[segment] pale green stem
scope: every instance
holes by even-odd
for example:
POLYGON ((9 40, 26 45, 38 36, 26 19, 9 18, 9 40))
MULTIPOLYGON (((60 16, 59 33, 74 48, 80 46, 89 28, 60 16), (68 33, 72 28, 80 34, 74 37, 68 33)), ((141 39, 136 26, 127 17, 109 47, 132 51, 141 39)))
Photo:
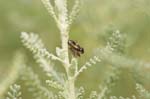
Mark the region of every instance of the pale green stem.
POLYGON ((64 57, 65 55, 64 59, 64 63, 63 64, 65 68, 67 74, 68 82, 67 86, 68 85, 67 87, 68 89, 67 93, 68 91, 68 99, 75 99, 75 80, 72 76, 71 78, 71 75, 69 75, 70 70, 69 72, 69 70, 70 64, 68 52, 68 44, 69 34, 67 30, 67 28, 62 29, 63 31, 61 33, 62 47, 64 51, 64 57))
POLYGON ((69 90, 68 95, 68 99, 76 99, 75 92, 75 79, 73 78, 68 79, 69 81, 68 80, 69 87, 69 89, 68 92, 69 90))
POLYGON ((67 81, 66 85, 68 86, 66 86, 67 90, 67 98, 70 99, 75 99, 75 79, 71 77, 73 76, 71 75, 70 74, 70 64, 68 52, 69 52, 68 49, 69 32, 68 27, 69 29, 68 19, 68 15, 67 11, 68 13, 67 6, 67 0, 55 0, 55 2, 58 12, 58 22, 59 20, 58 26, 60 30, 61 35, 62 47, 63 51, 62 55, 63 53, 63 58, 62 58, 64 62, 61 64, 63 64, 66 71, 67 77, 67 81))

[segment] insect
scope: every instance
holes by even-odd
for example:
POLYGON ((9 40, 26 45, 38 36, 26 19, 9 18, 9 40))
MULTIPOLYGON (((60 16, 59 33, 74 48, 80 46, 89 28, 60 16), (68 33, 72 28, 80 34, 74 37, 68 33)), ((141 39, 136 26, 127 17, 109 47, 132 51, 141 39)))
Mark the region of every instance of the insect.
POLYGON ((73 56, 77 57, 81 57, 79 56, 84 53, 84 48, 80 47, 80 45, 76 42, 72 40, 68 40, 68 44, 69 48, 73 55, 73 56))

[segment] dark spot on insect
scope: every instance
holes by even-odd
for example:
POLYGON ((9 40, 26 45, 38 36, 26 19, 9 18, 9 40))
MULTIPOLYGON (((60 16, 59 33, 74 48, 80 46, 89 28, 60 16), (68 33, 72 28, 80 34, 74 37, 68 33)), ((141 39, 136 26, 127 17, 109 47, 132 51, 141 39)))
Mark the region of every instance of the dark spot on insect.
POLYGON ((82 48, 80 48, 80 52, 83 54, 84 53, 84 49, 82 48))
POLYGON ((83 48, 76 42, 72 40, 68 40, 68 45, 71 52, 72 52, 73 56, 77 57, 81 57, 79 56, 84 53, 84 48, 83 48))

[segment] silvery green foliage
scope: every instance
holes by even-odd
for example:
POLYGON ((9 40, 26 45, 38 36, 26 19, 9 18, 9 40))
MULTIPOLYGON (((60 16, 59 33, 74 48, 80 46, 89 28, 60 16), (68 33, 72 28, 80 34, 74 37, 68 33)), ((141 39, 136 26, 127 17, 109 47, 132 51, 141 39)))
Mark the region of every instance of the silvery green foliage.
POLYGON ((21 78, 24 82, 24 83, 27 88, 29 92, 34 93, 32 94, 34 98, 35 99, 40 99, 44 98, 49 99, 55 99, 56 95, 55 95, 44 86, 43 87, 42 83, 39 78, 37 74, 36 75, 30 67, 28 67, 24 66, 24 70, 21 74, 21 78))
POLYGON ((11 86, 10 85, 10 89, 8 93, 8 97, 5 98, 7 99, 23 99, 21 97, 21 93, 20 89, 21 89, 20 85, 15 84, 11 86))
POLYGON ((51 0, 41 0, 51 16, 52 16, 57 24, 57 25, 61 32, 63 32, 65 28, 66 30, 67 28, 67 32, 69 30, 70 26, 73 22, 73 21, 77 16, 80 9, 80 5, 81 1, 79 0, 75 0, 74 3, 74 7, 73 5, 71 12, 70 10, 70 14, 67 8, 67 0, 54 0, 54 5, 52 5, 51 0))
MULTIPOLYGON (((41 84, 37 76, 31 70, 27 68, 27 71, 25 71, 29 73, 23 76, 26 77, 32 82, 27 82, 28 84, 26 85, 32 85, 30 91, 34 92, 36 88, 40 91, 39 92, 34 94, 34 96, 38 99, 40 99, 42 95, 41 93, 45 93, 46 97, 54 97, 52 98, 59 97, 59 98, 61 97, 65 99, 68 99, 69 96, 67 95, 69 94, 68 89, 69 83, 68 81, 64 79, 59 79, 61 78, 59 74, 59 73, 56 72, 50 63, 52 63, 53 60, 57 60, 61 62, 63 61, 63 58, 61 52, 63 52, 64 51, 59 48, 56 48, 56 55, 49 53, 44 46, 41 39, 36 35, 38 34, 31 33, 27 33, 23 32, 21 36, 23 44, 31 51, 33 52, 34 56, 39 56, 35 58, 40 65, 43 69, 44 71, 50 75, 54 75, 49 77, 56 78, 53 80, 46 80, 46 82, 48 85, 49 86, 59 90, 57 95, 53 95, 53 93, 49 92, 46 87, 41 86, 41 84), (45 60, 48 59, 50 60, 45 60), (42 58, 42 62, 41 60, 42 58)), ((113 42, 119 42, 120 38, 118 39, 113 40, 113 38, 112 37, 116 38, 115 37, 114 33, 113 36, 110 37, 112 40, 112 42, 111 42, 110 38, 108 41, 106 47, 99 49, 99 53, 103 53, 101 57, 96 55, 87 62, 79 69, 78 68, 78 62, 76 58, 72 58, 70 67, 69 68, 69 75, 72 79, 72 77, 76 79, 79 74, 89 67, 90 67, 98 62, 101 62, 101 60, 105 59, 105 56, 111 54, 119 46, 119 43, 112 43, 113 42), (112 47, 116 46, 115 47, 115 48, 112 47), (109 43, 110 41, 111 43, 109 43)), ((119 68, 114 66, 113 68, 112 66, 112 70, 109 74, 108 78, 104 81, 104 85, 102 85, 101 90, 102 91, 98 93, 94 91, 92 91, 90 97, 89 95, 89 99, 102 99, 106 98, 110 91, 110 88, 115 85, 115 81, 118 79, 119 71, 120 71, 119 68)), ((76 92, 76 98, 79 99, 83 99, 84 91, 82 87, 76 92)), ((120 35, 121 34, 117 34, 116 36, 120 35)), ((51 98, 47 98, 49 99, 51 98)))
POLYGON ((46 82, 48 85, 49 86, 60 90, 64 90, 64 89, 63 85, 62 85, 55 81, 50 80, 46 80, 46 82))
POLYGON ((5 79, 1 81, 0 86, 0 97, 3 97, 3 94, 6 92, 7 88, 15 82, 16 82, 16 81, 19 77, 20 72, 22 71, 22 67, 21 67, 24 63, 24 58, 23 54, 19 51, 17 51, 14 56, 12 62, 10 70, 8 76, 7 74, 7 78, 6 76, 5 79))
POLYGON ((55 76, 53 77, 59 81, 61 81, 61 78, 59 78, 57 73, 56 72, 53 68, 53 62, 52 64, 51 60, 57 60, 62 61, 61 59, 54 55, 48 52, 46 48, 45 49, 44 44, 37 34, 33 33, 27 34, 29 33, 23 32, 22 31, 21 36, 22 42, 26 48, 28 48, 33 54, 36 61, 39 65, 44 71, 48 76, 55 76))
MULTIPOLYGON (((120 56, 121 55, 119 49, 117 52, 116 50, 121 47, 125 47, 118 43, 122 40, 120 32, 117 31, 112 34, 112 35, 108 40, 106 47, 98 49, 98 53, 100 53, 100 55, 96 55, 87 62, 79 69, 78 68, 78 62, 76 58, 72 58, 70 64, 71 62, 69 69, 68 67, 69 72, 68 73, 70 78, 67 79, 63 78, 54 70, 53 65, 51 65, 52 61, 57 60, 63 63, 63 59, 65 59, 63 56, 63 51, 62 49, 57 47, 56 50, 56 55, 49 53, 44 46, 41 39, 36 35, 38 34, 31 33, 27 33, 23 32, 21 37, 22 39, 23 44, 31 51, 33 52, 34 56, 39 56, 35 58, 40 65, 47 74, 51 75, 53 75, 48 77, 55 79, 54 80, 50 79, 51 80, 46 80, 47 85, 58 90, 58 92, 59 93, 55 94, 47 89, 46 87, 42 86, 42 85, 36 74, 34 74, 32 70, 28 68, 27 69, 28 74, 27 74, 22 77, 27 77, 25 78, 31 81, 30 83, 28 80, 27 85, 30 85, 30 91, 31 91, 35 94, 33 94, 36 99, 40 99, 45 97, 48 99, 69 99, 68 97, 69 92, 68 88, 69 84, 68 79, 74 78, 76 79, 81 72, 89 67, 90 67, 98 62, 100 62, 103 60, 107 61, 108 63, 112 63, 107 57, 115 52, 115 53, 118 52, 120 56), (36 91, 38 90, 37 94, 33 92, 37 92, 36 91)), ((89 97, 89 99, 107 99, 109 95, 111 87, 115 86, 116 81, 119 79, 120 69, 121 67, 116 64, 112 64, 112 68, 103 84, 101 85, 100 89, 101 91, 100 92, 92 91, 89 97)), ((74 99, 84 99, 84 94, 85 92, 82 86, 75 92, 76 98, 74 99)), ((121 96, 118 98, 114 96, 113 96, 109 98, 112 99, 131 99, 129 98, 125 98, 121 96)), ((134 96, 133 99, 136 99, 134 96)))
POLYGON ((78 75, 89 67, 91 67, 91 66, 96 64, 97 62, 101 62, 101 59, 97 56, 93 56, 93 57, 88 60, 90 61, 88 61, 75 73, 75 77, 79 76, 78 75))
POLYGON ((100 85, 100 92, 98 94, 98 98, 96 99, 107 99, 108 97, 107 98, 108 94, 112 91, 110 89, 114 86, 115 86, 117 81, 119 78, 120 72, 120 68, 114 66, 113 68, 112 66, 112 68, 108 75, 104 81, 103 84, 100 85))
POLYGON ((77 16, 79 12, 81 4, 81 0, 76 0, 74 1, 75 3, 69 16, 69 24, 70 26, 73 22, 73 21, 77 16))
POLYGON ((87 99, 98 99, 98 95, 96 91, 92 91, 89 98, 87 99))
POLYGON ((118 53, 123 51, 125 44, 124 46, 125 39, 124 39, 125 37, 121 34, 119 30, 115 31, 114 33, 111 34, 113 35, 109 37, 107 43, 106 47, 102 48, 98 48, 97 51, 96 55, 89 59, 90 60, 86 62, 79 70, 75 75, 75 77, 77 76, 82 72, 89 67, 91 67, 91 66, 96 64, 98 62, 102 62, 100 61, 106 59, 104 58, 109 59, 108 56, 109 58, 110 54, 114 54, 111 52, 118 52, 118 53))
POLYGON ((126 45, 125 44, 126 39, 125 41, 125 35, 121 34, 119 30, 116 30, 118 31, 113 32, 111 37, 109 37, 108 42, 107 41, 108 45, 110 45, 114 50, 112 51, 119 53, 123 53, 126 45))
POLYGON ((70 98, 75 99, 76 96, 75 91, 75 85, 74 87, 75 79, 76 79, 75 75, 78 71, 78 66, 76 58, 72 59, 71 64, 69 60, 68 49, 68 44, 67 44, 69 37, 69 30, 70 26, 78 13, 80 4, 79 0, 75 0, 75 3, 71 11, 68 11, 67 4, 67 0, 54 0, 53 4, 51 0, 41 0, 44 5, 48 11, 49 13, 54 19, 60 31, 62 42, 62 48, 56 48, 56 55, 53 54, 48 51, 47 50, 44 46, 44 45, 38 36, 38 35, 31 33, 22 32, 21 34, 21 38, 24 45, 26 47, 31 51, 32 51, 36 60, 47 74, 51 78, 55 80, 47 80, 46 82, 49 86, 60 90, 58 94, 64 98, 68 99, 70 98), (56 60, 59 61, 60 61, 63 65, 66 71, 67 76, 66 78, 68 79, 65 79, 54 70, 52 62, 56 60))
MULTIPOLYGON (((53 65, 49 64, 52 63, 50 60, 57 60, 61 62, 63 61, 62 59, 64 58, 60 57, 57 57, 62 55, 59 54, 61 53, 61 49, 57 48, 56 51, 57 54, 58 56, 54 55, 48 52, 44 46, 41 39, 39 38, 37 34, 31 33, 22 32, 21 38, 24 45, 26 47, 32 52, 36 60, 47 74, 53 76, 49 76, 56 80, 56 81, 51 80, 47 80, 46 83, 51 87, 58 89, 60 89, 60 93, 64 93, 60 95, 66 99, 67 99, 68 96, 67 95, 66 90, 68 82, 61 78, 59 74, 54 70, 53 65), (62 86, 63 84, 64 86, 64 87, 62 86), (67 83, 64 83, 65 82, 67 83)), ((72 58, 71 62, 71 66, 69 68, 69 73, 70 77, 76 78, 84 69, 86 69, 91 66, 97 63, 97 62, 101 62, 100 58, 97 56, 95 56, 92 58, 87 62, 78 70, 78 63, 76 58, 72 58)), ((34 84, 31 84, 34 85, 35 84, 37 87, 41 84, 40 83, 36 83, 38 82, 37 76, 34 77, 34 73, 33 75, 32 71, 27 69, 28 71, 27 70, 29 76, 26 77, 33 77, 32 78, 32 79, 30 78, 31 82, 31 83, 36 82, 34 84)), ((112 49, 111 46, 107 45, 102 51, 106 53, 111 53, 112 49)), ((94 97, 93 94, 90 96, 93 97, 94 97)), ((79 99, 82 97, 80 95, 80 97, 79 99)), ((77 97, 79 97, 78 95, 77 97)), ((39 99, 39 96, 38 97, 39 99)))
POLYGON ((111 96, 110 99, 138 99, 134 96, 131 97, 133 98, 126 97, 126 98, 121 96, 118 98, 115 96, 111 96))
POLYGON ((150 92, 147 91, 142 85, 138 84, 136 84, 136 89, 138 92, 140 99, 150 99, 150 92))
POLYGON ((80 87, 77 91, 76 99, 84 99, 85 91, 83 87, 80 87))
MULTIPOLYGON (((100 85, 100 92, 92 91, 88 98, 89 99, 130 99, 121 97, 118 98, 114 96, 110 97, 109 98, 109 94, 111 91, 111 87, 115 86, 116 83, 119 78, 120 72, 121 72, 121 68, 126 66, 131 65, 133 66, 138 65, 138 67, 142 67, 144 63, 142 64, 137 61, 129 59, 123 56, 124 52, 125 44, 125 39, 124 35, 121 34, 119 30, 113 32, 111 36, 109 37, 105 47, 103 48, 98 48, 95 55, 88 60, 84 65, 80 66, 79 66, 77 58, 69 58, 68 49, 68 45, 70 25, 71 25, 73 21, 76 17, 79 11, 80 4, 80 0, 76 0, 74 1, 75 3, 71 11, 68 11, 67 2, 67 0, 54 0, 53 4, 51 0, 41 0, 51 16, 53 17, 56 23, 61 35, 62 45, 61 47, 56 47, 56 55, 52 53, 51 53, 45 48, 44 44, 40 38, 36 33, 32 33, 22 32, 21 35, 21 39, 24 46, 32 52, 34 57, 36 61, 43 70, 48 77, 50 77, 43 83, 46 83, 48 87, 44 86, 42 81, 39 79, 38 75, 33 72, 32 68, 29 67, 25 65, 23 70, 20 74, 22 79, 27 87, 28 87, 28 91, 32 93, 34 99, 85 99, 84 94, 85 96, 85 91, 83 87, 77 88, 75 86, 75 80, 76 82, 78 76, 85 70, 99 62, 106 61, 110 66, 111 64, 111 69, 108 74, 102 85, 100 85), (56 71, 54 67, 55 67, 53 63, 54 61, 58 61, 63 64, 61 65, 64 67, 65 73, 60 73, 56 71), (53 91, 55 90, 50 90, 50 88, 53 88, 57 90, 53 91)), ((138 89, 140 94, 142 92, 146 94, 144 96, 140 95, 140 97, 147 97, 147 91, 141 91, 144 89, 138 85, 137 86, 137 90, 138 89)), ((149 68, 150 67, 149 63, 148 65, 144 66, 149 68)), ((134 96, 133 99, 137 99, 134 96)), ((12 98, 7 98, 10 99, 12 98)))
POLYGON ((126 42, 126 36, 123 34, 119 32, 121 31, 117 30, 114 32, 113 32, 111 36, 109 36, 106 47, 104 48, 98 48, 96 51, 96 55, 102 60, 108 61, 107 62, 115 65, 116 66, 122 67, 125 68, 132 68, 130 67, 134 68, 134 66, 136 66, 135 68, 140 70, 141 69, 149 69, 150 67, 150 63, 146 62, 142 60, 136 59, 132 59, 128 57, 127 58, 124 54, 123 48, 124 50, 126 46, 125 40, 126 42))

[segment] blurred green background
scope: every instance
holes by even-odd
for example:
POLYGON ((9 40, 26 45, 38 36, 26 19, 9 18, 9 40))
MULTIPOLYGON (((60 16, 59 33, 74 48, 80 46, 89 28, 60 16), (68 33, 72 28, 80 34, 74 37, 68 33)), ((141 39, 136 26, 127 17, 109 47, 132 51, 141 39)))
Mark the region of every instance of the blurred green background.
MULTIPOLYGON (((105 42, 107 37, 108 32, 112 32, 116 30, 119 30, 127 35, 127 42, 125 52, 126 50, 126 56, 130 57, 134 59, 139 59, 143 60, 147 62, 150 61, 150 44, 149 46, 150 38, 150 9, 149 4, 150 6, 150 0, 83 0, 82 3, 81 10, 79 15, 71 27, 70 35, 70 39, 76 40, 83 46, 85 50, 85 54, 79 58, 79 66, 82 66, 93 54, 96 48, 105 46, 105 42)), ((23 50, 28 53, 28 51, 21 45, 20 35, 21 31, 38 33, 47 47, 47 49, 53 53, 55 53, 55 48, 61 44, 59 32, 53 19, 48 13, 42 4, 40 0, 0 0, 0 82, 2 82, 7 76, 9 72, 12 65, 12 59, 15 52, 19 50, 23 50)), ((78 86, 83 85, 88 91, 92 89, 93 90, 97 90, 97 86, 104 80, 106 73, 104 72, 108 72, 108 67, 104 63, 100 63, 90 68, 80 75, 79 79, 76 81, 78 86)), ((135 89, 135 81, 132 77, 130 70, 124 69, 120 77, 119 81, 116 82, 117 86, 113 87, 111 95, 121 96, 131 96, 132 94, 136 94, 135 89)), ((150 90, 150 77, 148 78, 141 78, 146 88, 150 90)), ((28 57, 32 64, 36 65, 33 60, 30 52, 28 57)), ((149 75, 149 70, 146 71, 142 70, 143 74, 149 75)), ((75 0, 69 0, 72 2, 75 0)))

